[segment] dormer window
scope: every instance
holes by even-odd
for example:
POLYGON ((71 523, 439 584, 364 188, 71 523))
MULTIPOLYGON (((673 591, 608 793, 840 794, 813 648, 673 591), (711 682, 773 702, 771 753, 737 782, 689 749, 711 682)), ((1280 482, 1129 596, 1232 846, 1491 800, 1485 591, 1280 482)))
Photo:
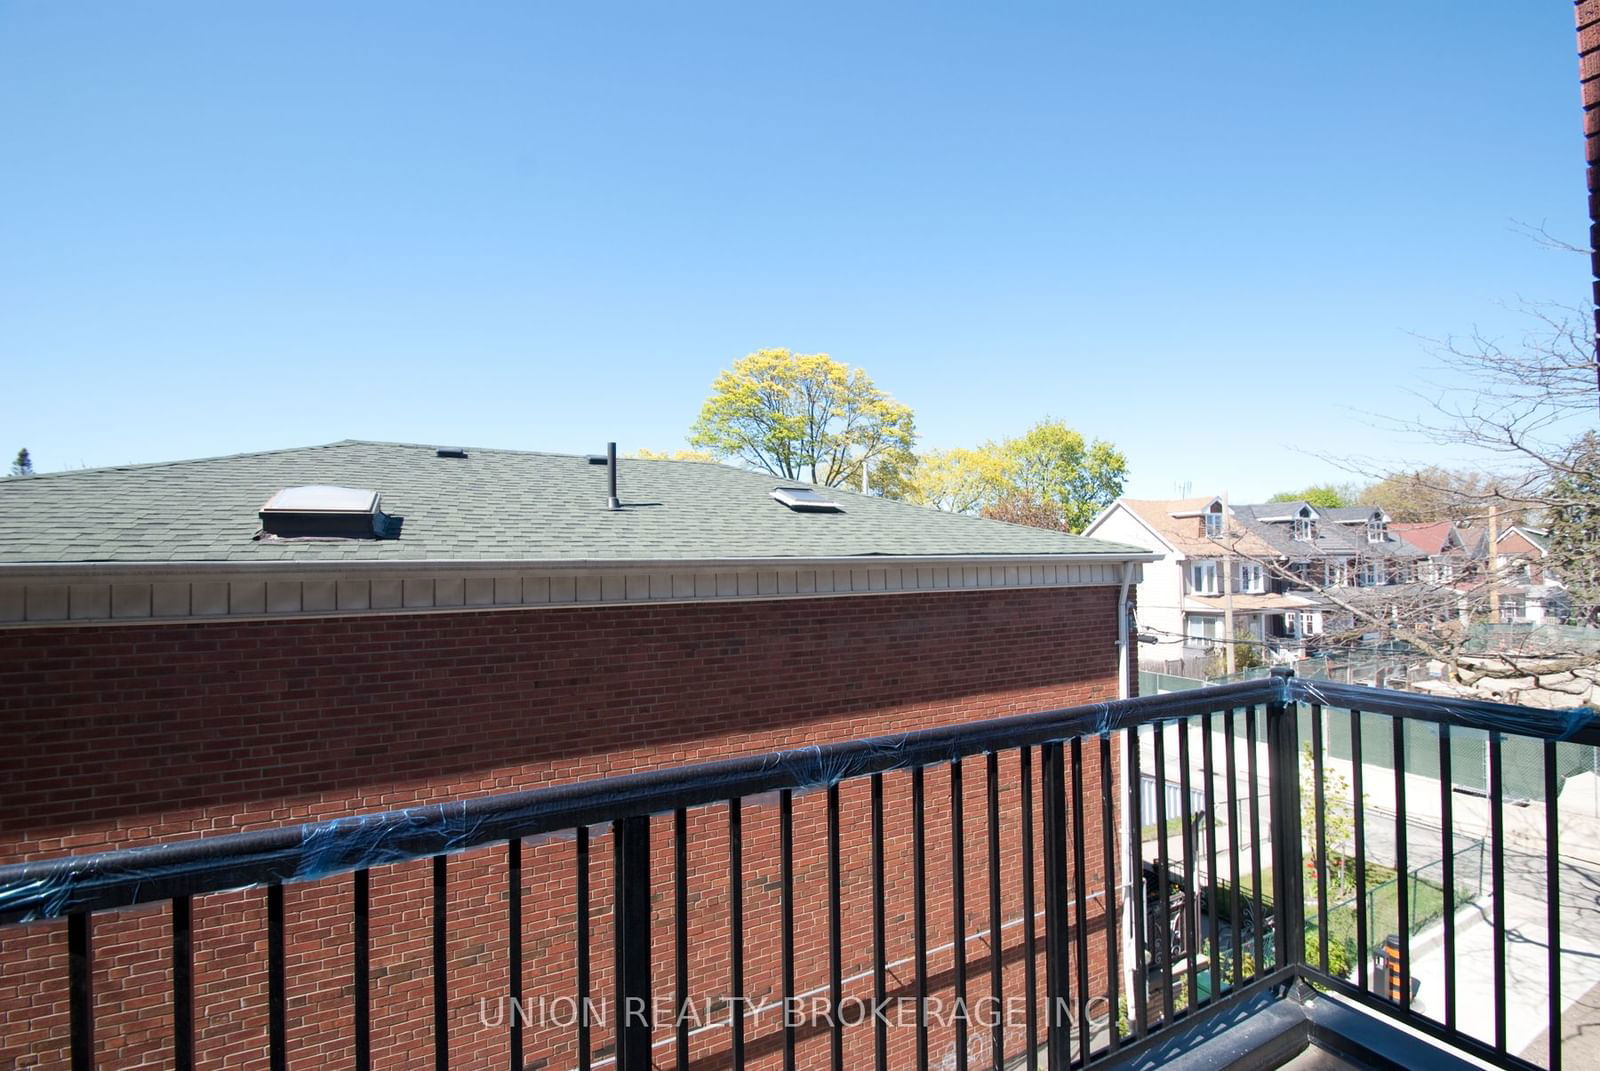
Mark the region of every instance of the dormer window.
POLYGON ((1367 523, 1367 538, 1369 543, 1385 543, 1387 533, 1386 528, 1386 520, 1382 512, 1375 512, 1369 519, 1367 523))
POLYGON ((1296 541, 1305 542, 1312 542, 1314 534, 1314 515, 1309 508, 1303 507, 1295 516, 1293 520, 1293 537, 1296 541))
POLYGON ((1213 539, 1221 538, 1224 532, 1224 518, 1221 502, 1213 502, 1204 515, 1204 532, 1206 537, 1213 539))

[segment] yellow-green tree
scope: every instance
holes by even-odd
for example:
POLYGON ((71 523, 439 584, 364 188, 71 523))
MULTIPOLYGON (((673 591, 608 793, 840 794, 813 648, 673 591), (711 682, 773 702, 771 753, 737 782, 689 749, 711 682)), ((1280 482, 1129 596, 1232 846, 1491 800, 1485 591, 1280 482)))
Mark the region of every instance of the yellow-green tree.
POLYGON ((989 443, 974 449, 960 448, 925 453, 919 457, 909 497, 918 504, 958 513, 977 513, 1000 498, 1006 487, 1006 466, 1004 456, 995 444, 989 443))
POLYGON ((788 480, 807 481, 828 486, 860 486, 863 465, 867 466, 871 489, 899 498, 914 464, 915 425, 912 411, 878 388, 862 369, 851 367, 824 354, 795 354, 785 349, 765 349, 746 356, 718 376, 691 431, 689 442, 721 459, 732 459, 788 480))
POLYGON ((1060 420, 1045 418, 1020 436, 974 448, 935 452, 923 457, 916 472, 910 497, 921 504, 1023 524, 1077 532, 1120 494, 1128 473, 1126 459, 1113 445, 1099 440, 1091 442, 1060 420))
POLYGON ((669 451, 658 451, 647 448, 641 448, 627 456, 639 459, 650 460, 695 461, 712 462, 717 460, 711 453, 704 451, 681 449, 669 451))

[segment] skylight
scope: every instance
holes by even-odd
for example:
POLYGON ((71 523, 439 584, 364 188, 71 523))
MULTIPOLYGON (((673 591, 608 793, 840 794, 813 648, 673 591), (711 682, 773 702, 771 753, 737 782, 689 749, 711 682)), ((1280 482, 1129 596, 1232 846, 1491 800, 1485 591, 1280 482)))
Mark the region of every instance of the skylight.
POLYGON ((771 492, 771 497, 793 510, 799 512, 843 512, 842 507, 836 502, 828 498, 811 488, 801 487, 778 487, 771 492))
POLYGON ((377 491, 326 485, 307 485, 284 489, 273 495, 261 508, 259 515, 264 536, 280 538, 382 538, 386 534, 387 518, 380 509, 380 495, 377 491))

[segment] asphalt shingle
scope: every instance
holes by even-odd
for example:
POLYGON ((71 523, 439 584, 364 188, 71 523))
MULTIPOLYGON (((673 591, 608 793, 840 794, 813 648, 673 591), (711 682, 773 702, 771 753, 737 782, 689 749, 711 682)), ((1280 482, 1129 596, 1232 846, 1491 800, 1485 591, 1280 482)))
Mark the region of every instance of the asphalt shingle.
POLYGON ((322 446, 167 463, 73 471, 0 481, 0 564, 59 562, 463 561, 478 560, 600 562, 878 556, 1004 556, 1144 554, 1138 547, 954 514, 831 488, 843 513, 793 512, 769 496, 780 479, 713 463, 623 459, 618 464, 620 511, 606 510, 606 470, 581 456, 471 448, 466 458, 439 458, 433 446, 345 440, 322 446), (384 512, 402 518, 400 537, 391 540, 275 541, 257 539, 261 504, 284 487, 314 484, 367 488, 381 492, 384 512))

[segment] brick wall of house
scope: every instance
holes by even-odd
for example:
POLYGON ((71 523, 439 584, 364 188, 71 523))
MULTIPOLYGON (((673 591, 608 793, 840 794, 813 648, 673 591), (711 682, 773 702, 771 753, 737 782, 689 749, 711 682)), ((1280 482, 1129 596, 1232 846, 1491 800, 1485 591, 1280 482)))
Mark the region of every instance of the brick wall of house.
MULTIPOLYGON (((1115 695, 1115 588, 927 593, 857 598, 215 624, 16 630, 0 633, 0 710, 8 743, 0 773, 0 860, 13 861, 191 835, 254 828, 1084 702, 1115 695)), ((506 991, 506 847, 498 844, 449 859, 450 1044, 453 1067, 505 1067, 507 1042, 499 1001, 506 991)), ((265 892, 248 889, 196 901, 197 1025, 201 1067, 266 1067, 265 892)), ((421 1066, 432 1054, 429 865, 424 861, 372 870, 372 1005, 375 1066, 421 1066)), ((351 1066, 350 876, 287 887, 290 1066, 351 1066)), ((105 1067, 169 1066, 171 1058, 168 907, 157 905, 95 920, 96 1041, 105 1067)), ((574 842, 568 837, 523 846, 525 996, 547 1021, 528 1030, 528 1067, 575 1067, 574 1030, 554 1000, 573 994, 574 842)), ((63 1066, 67 1040, 65 927, 49 923, 0 930, 0 1066, 63 1066)), ((710 807, 689 814, 691 997, 700 1009, 728 994, 727 810, 710 807)), ((747 995, 780 995, 777 801, 752 799, 744 809, 747 995)), ((810 991, 827 980, 825 791, 795 797, 796 991, 810 991)), ((949 769, 926 772, 929 966, 933 994, 948 999, 954 961, 949 769)), ((890 991, 910 994, 913 981, 910 774, 885 776, 890 991)), ((971 997, 989 993, 988 836, 983 760, 964 763, 966 954, 971 997)), ((871 921, 868 783, 841 785, 845 975, 871 972, 871 921)), ((1000 757, 1003 973, 1008 997, 1024 993, 1019 757, 1000 757)), ((654 820, 656 988, 672 995, 672 820, 654 820)), ((610 989, 611 837, 600 829, 592 837, 593 983, 597 999, 610 989)), ((1116 765, 1102 771, 1098 740, 1086 741, 1082 806, 1090 890, 1105 886, 1097 832, 1116 765)), ((783 1022, 775 1012, 748 1023, 753 1066, 778 1058, 783 1022)), ((1090 991, 1107 991, 1099 900, 1088 909, 1090 991)), ((727 1029, 697 1032, 691 1050, 697 1068, 726 1064, 727 1029)), ((825 1029, 799 1027, 801 1066, 820 1066, 828 1051, 825 1029)), ((870 1049, 871 1022, 846 1031, 852 1065, 870 1049)), ((929 1042, 937 1058, 954 1046, 954 1026, 934 1024, 929 1042)), ((891 1027, 892 1051, 909 1053, 915 1029, 891 1027)), ((968 1050, 987 1054, 990 1030, 974 1024, 968 1050)), ((871 974, 847 985, 847 995, 871 996, 871 974)), ((1012 1053, 1024 1044, 1019 1015, 1005 1041, 1012 1053)), ((596 1060, 609 1050, 610 1030, 596 1026, 596 1060)))
POLYGON ((1592 300, 1595 307, 1596 338, 1600 338, 1600 0, 1576 0, 1575 7, 1587 165, 1587 185, 1589 202, 1592 279, 1592 300))

